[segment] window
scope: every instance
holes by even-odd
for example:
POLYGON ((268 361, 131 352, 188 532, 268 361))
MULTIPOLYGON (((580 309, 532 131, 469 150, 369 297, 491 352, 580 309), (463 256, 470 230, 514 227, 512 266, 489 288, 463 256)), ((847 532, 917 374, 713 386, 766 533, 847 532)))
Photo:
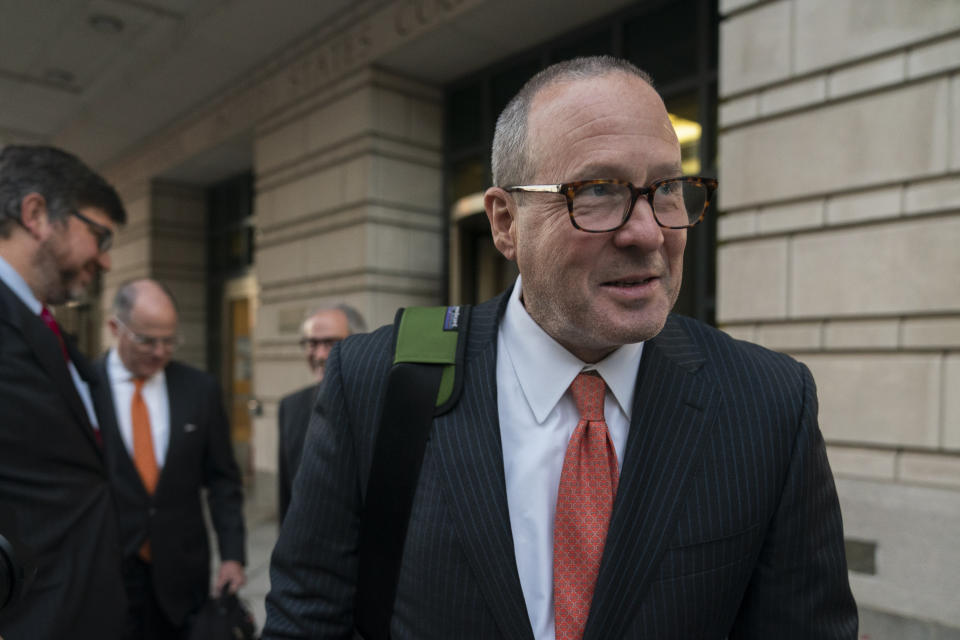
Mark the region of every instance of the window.
MULTIPOLYGON (((444 154, 447 209, 459 211, 449 219, 452 243, 448 300, 457 303, 476 303, 489 296, 488 281, 501 285, 517 272, 494 250, 485 219, 475 196, 491 184, 489 169, 490 147, 496 118, 508 101, 531 76, 550 63, 582 55, 610 54, 627 58, 652 75, 672 117, 680 141, 684 173, 716 177, 717 45, 719 19, 715 0, 663 0, 645 2, 592 24, 578 26, 574 31, 451 83, 446 89, 445 114, 447 125, 444 154), (472 213, 461 211, 464 201, 473 203, 472 213)), ((713 324, 715 312, 715 253, 716 217, 712 211, 706 220, 689 234, 685 258, 684 283, 675 311, 713 324)))

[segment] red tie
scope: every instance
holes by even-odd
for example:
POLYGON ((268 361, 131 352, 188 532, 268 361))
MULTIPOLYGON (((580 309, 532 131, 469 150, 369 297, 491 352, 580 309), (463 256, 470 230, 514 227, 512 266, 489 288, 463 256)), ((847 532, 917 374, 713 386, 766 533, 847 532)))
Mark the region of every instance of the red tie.
POLYGON ((55 335, 60 346, 64 359, 68 362, 70 360, 66 345, 59 326, 56 320, 50 311, 46 306, 43 306, 40 315, 42 320, 55 335))
POLYGON ((598 374, 580 373, 569 387, 581 418, 570 439, 565 456, 560 481, 554 527, 553 586, 556 640, 580 640, 583 635, 595 587, 619 476, 616 454, 603 415, 606 384, 598 374))
MULTIPOLYGON (((69 363, 70 359, 66 344, 58 323, 48 308, 44 305, 41 310, 40 316, 43 321, 55 335, 60 346, 65 362, 69 363)), ((102 447, 102 434, 97 426, 92 425, 95 438, 98 445, 102 447)))

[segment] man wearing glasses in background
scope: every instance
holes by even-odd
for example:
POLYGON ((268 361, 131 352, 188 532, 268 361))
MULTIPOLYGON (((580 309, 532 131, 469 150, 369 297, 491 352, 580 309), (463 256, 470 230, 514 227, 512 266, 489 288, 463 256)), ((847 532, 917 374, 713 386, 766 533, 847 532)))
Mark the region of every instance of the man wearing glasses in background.
POLYGON ((116 497, 124 559, 123 572, 129 606, 124 636, 128 640, 180 638, 190 617, 205 601, 210 591, 210 554, 201 501, 204 488, 218 543, 221 562, 213 590, 227 589, 233 593, 245 583, 245 535, 241 479, 231 444, 229 426, 216 380, 208 374, 171 359, 180 342, 177 306, 169 290, 157 281, 142 278, 122 284, 115 295, 109 327, 116 344, 97 365, 103 381, 99 398, 104 408, 102 424, 108 466, 116 497))
POLYGON ((17 601, 0 607, 0 634, 10 640, 39 640, 119 638, 123 619, 124 597, 116 516, 101 444, 101 423, 94 409, 95 374, 70 337, 63 333, 48 307, 80 298, 101 272, 110 269, 109 251, 115 230, 125 222, 126 212, 115 190, 76 157, 53 147, 9 145, 0 151, 0 513, 0 536, 19 538, 25 547, 13 551, 21 560, 33 558, 26 568, 31 577, 17 601))
POLYGON ((314 378, 314 383, 281 399, 278 409, 278 508, 279 520, 282 524, 290 503, 293 480, 296 474, 311 413, 323 379, 326 362, 331 350, 336 343, 352 334, 366 332, 366 324, 360 313, 350 305, 343 304, 333 307, 317 309, 302 323, 300 345, 306 356, 308 366, 314 378))
MULTIPOLYGON (((682 176, 680 147, 663 103, 646 74, 623 60, 597 56, 558 63, 537 74, 507 106, 497 121, 492 152, 493 186, 484 196, 496 248, 520 269, 513 289, 472 309, 459 402, 432 422, 413 503, 390 624, 392 639, 572 640, 733 638, 811 640, 857 638, 857 612, 849 589, 839 505, 818 424, 815 386, 807 368, 787 356, 732 339, 711 327, 669 313, 678 296, 686 237, 707 212, 716 181, 682 176)), ((393 328, 385 328, 333 349, 297 480, 298 492, 273 554, 264 638, 349 638, 355 619, 358 533, 366 479, 394 344, 393 328)))

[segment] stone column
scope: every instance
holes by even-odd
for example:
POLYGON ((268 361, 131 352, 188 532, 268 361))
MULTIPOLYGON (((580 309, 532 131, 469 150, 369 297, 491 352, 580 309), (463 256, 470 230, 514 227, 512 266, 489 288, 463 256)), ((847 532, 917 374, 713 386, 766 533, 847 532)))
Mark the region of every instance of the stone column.
POLYGON ((960 628, 956 595, 960 589, 960 551, 954 537, 960 526, 960 267, 960 40, 960 3, 844 0, 721 0, 720 94, 720 209, 718 264, 718 320, 728 332, 795 355, 811 367, 819 386, 821 423, 842 501, 847 536, 862 553, 851 557, 851 581, 859 603, 890 613, 960 628))
POLYGON ((255 386, 265 412, 255 423, 256 468, 273 471, 276 464, 276 403, 282 396, 310 383, 310 376, 297 343, 300 323, 315 306, 344 302, 353 305, 364 315, 371 329, 391 321, 398 306, 439 303, 442 294, 444 253, 442 197, 441 94, 437 89, 373 68, 364 68, 259 126, 255 142, 255 221, 258 232, 255 266, 261 296, 255 340, 255 386))
MULTIPOLYGON (((109 318, 109 310, 118 285, 127 280, 142 277, 156 278, 168 286, 176 297, 179 309, 180 330, 186 341, 175 358, 206 370, 206 209, 204 191, 200 188, 155 180, 121 192, 128 215, 128 222, 121 231, 111 252, 112 268, 105 276, 101 302, 104 318, 109 318)), ((112 338, 104 325, 102 334, 104 346, 111 345, 112 338)))

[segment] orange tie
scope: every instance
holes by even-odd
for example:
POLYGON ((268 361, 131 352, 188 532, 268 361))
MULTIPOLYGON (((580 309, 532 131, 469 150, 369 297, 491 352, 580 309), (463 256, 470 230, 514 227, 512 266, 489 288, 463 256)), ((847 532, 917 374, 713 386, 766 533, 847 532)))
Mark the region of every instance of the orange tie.
MULTIPOLYGON (((131 405, 134 462, 147 493, 152 496, 154 492, 158 481, 159 471, 154 451, 151 426, 148 409, 141 391, 146 380, 138 378, 133 381, 135 387, 131 405)), ((138 552, 140 556, 145 562, 150 562, 151 556, 149 540, 146 540, 138 552)))
POLYGON ((594 371, 578 374, 570 387, 580 418, 567 447, 561 475, 554 526, 553 585, 556 640, 580 640, 583 635, 596 583, 619 477, 618 463, 603 413, 606 384, 594 371))

